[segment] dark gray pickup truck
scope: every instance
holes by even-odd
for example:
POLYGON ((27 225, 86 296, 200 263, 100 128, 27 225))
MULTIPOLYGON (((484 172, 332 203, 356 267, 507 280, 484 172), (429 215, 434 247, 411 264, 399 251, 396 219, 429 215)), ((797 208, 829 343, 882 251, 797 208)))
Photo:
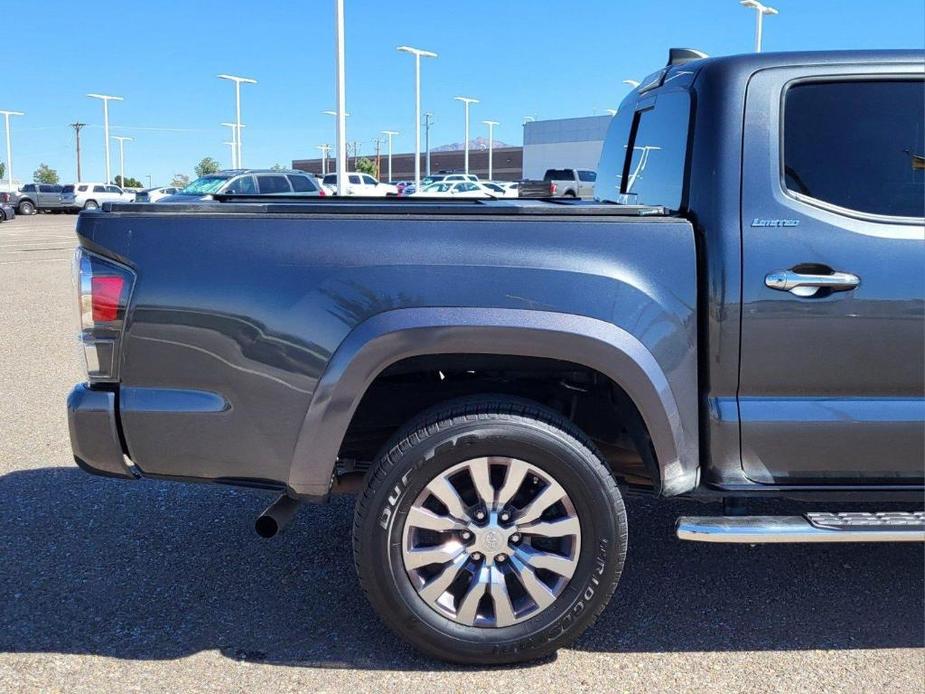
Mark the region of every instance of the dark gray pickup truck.
POLYGON ((612 123, 598 169, 595 200, 257 200, 224 198, 197 206, 110 204, 79 216, 76 268, 88 378, 67 400, 75 462, 89 472, 115 477, 207 481, 277 490, 279 497, 256 521, 264 537, 284 527, 301 502, 322 502, 337 491, 358 491, 353 542, 360 583, 384 622, 427 654, 460 662, 497 663, 537 658, 573 640, 597 618, 617 586, 629 537, 623 497, 633 492, 725 502, 722 515, 679 518, 678 538, 711 542, 922 541, 925 407, 925 209, 923 52, 847 52, 750 55, 712 59, 673 49, 669 62, 626 97, 612 123), (821 510, 803 515, 749 515, 752 498, 812 500, 821 510))

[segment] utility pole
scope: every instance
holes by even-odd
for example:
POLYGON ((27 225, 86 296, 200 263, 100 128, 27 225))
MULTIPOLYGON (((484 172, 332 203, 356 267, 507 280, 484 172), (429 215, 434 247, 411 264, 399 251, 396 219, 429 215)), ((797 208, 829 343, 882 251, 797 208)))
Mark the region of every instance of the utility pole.
POLYGON ((88 124, 75 121, 74 123, 68 124, 75 130, 76 142, 76 166, 77 176, 76 181, 79 182, 82 180, 81 169, 81 161, 80 138, 80 130, 88 124))
POLYGON ((381 138, 376 137, 375 141, 376 163, 376 178, 381 180, 381 160, 380 156, 381 138))
POLYGON ((424 114, 425 138, 426 160, 426 176, 431 176, 431 162, 429 138, 429 133, 432 122, 433 114, 429 112, 424 114))
POLYGON ((352 171, 357 171, 358 151, 359 144, 357 141, 353 141, 354 162, 352 171))

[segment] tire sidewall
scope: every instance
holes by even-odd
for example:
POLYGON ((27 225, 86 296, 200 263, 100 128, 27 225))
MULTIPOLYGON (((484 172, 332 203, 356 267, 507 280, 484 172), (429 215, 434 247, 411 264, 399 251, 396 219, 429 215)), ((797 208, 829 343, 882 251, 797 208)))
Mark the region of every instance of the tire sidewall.
POLYGON ((386 621, 425 652, 463 662, 504 662, 540 657, 573 640, 593 620, 609 599, 620 575, 626 544, 626 525, 622 504, 615 505, 606 488, 613 484, 602 464, 588 464, 595 454, 566 433, 528 420, 483 420, 449 427, 404 451, 390 451, 394 463, 374 495, 361 531, 366 545, 357 560, 364 562, 372 579, 368 591, 386 621), (510 627, 491 629, 465 626, 441 615, 421 599, 405 573, 402 556, 403 523, 411 506, 423 489, 437 474, 462 461, 486 455, 511 457, 527 461, 546 472, 564 488, 573 503, 581 524, 582 538, 577 570, 555 603, 533 617, 510 627))
POLYGON ((20 214, 26 216, 34 214, 36 210, 35 206, 32 202, 27 200, 20 203, 20 214))

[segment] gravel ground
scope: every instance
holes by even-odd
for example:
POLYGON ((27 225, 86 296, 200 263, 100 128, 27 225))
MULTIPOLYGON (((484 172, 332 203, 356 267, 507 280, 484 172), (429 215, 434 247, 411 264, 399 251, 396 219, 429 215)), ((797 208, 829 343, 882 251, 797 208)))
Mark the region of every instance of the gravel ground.
POLYGON ((922 692, 925 687, 923 551, 921 545, 777 546, 697 545, 675 541, 671 530, 677 514, 714 512, 701 504, 629 498, 630 550, 621 587, 598 623, 572 647, 543 662, 521 667, 488 669, 452 667, 420 656, 383 628, 358 590, 350 556, 350 499, 304 509, 286 534, 261 542, 253 532, 253 517, 271 500, 266 493, 221 487, 148 481, 124 482, 85 475, 71 463, 64 406, 67 391, 80 377, 74 334, 76 321, 70 276, 73 216, 40 215, 0 224, 0 667, 1 691, 354 691, 704 691, 779 691, 922 692))

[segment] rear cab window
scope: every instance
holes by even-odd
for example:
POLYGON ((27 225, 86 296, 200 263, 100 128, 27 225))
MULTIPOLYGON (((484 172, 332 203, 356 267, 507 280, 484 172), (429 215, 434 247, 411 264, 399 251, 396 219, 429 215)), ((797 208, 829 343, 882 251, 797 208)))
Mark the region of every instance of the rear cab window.
POLYGON ((596 173, 595 199, 604 202, 660 206, 672 211, 679 211, 685 204, 687 167, 691 112, 690 87, 698 71, 687 65, 680 65, 670 69, 654 81, 663 85, 641 93, 633 92, 623 101, 608 130, 596 173))
POLYGON ((785 91, 783 137, 783 184, 789 194, 803 201, 868 215, 910 218, 925 218, 925 97, 925 80, 897 79, 825 81, 813 80, 795 84, 785 91))

